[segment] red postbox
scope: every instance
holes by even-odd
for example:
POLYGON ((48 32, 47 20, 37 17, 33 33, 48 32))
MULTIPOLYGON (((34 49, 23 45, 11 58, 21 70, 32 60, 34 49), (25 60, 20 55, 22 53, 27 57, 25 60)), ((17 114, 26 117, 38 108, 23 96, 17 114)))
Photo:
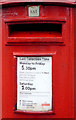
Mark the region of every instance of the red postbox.
POLYGON ((2 12, 2 45, 1 43, 2 51, 2 106, 2 118, 21 118, 19 119, 25 118, 29 119, 30 118, 36 119, 39 118, 43 119, 60 118, 75 118, 74 89, 74 78, 75 80, 74 71, 75 73, 74 66, 74 57, 74 43, 75 45, 74 36, 74 28, 75 22, 74 24, 75 6, 75 1, 73 0, 69 0, 63 1, 59 0, 41 1, 29 1, 25 0, 21 1, 17 1, 10 2, 9 0, 5 2, 1 1, 1 5, 3 5, 2 12))

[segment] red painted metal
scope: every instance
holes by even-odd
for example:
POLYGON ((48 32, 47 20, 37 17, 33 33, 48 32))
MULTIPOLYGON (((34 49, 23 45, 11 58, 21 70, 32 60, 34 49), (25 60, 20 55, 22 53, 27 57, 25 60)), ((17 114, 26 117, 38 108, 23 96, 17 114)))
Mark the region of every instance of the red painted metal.
MULTIPOLYGON (((75 88, 76 84, 76 33, 75 35, 76 31, 76 21, 75 23, 76 19, 76 7, 74 10, 73 8, 73 12, 74 18, 73 19, 74 23, 73 21, 73 26, 74 30, 73 28, 74 32, 73 30, 74 38, 73 37, 74 41, 74 102, 75 100, 74 104, 75 102, 74 106, 75 110, 74 115, 75 113, 75 119, 76 117, 76 86, 75 88)), ((72 34, 72 36, 73 36, 73 35, 72 34)))
POLYGON ((17 3, 21 2, 19 3, 26 2, 44 2, 57 3, 61 3, 65 4, 63 3, 70 4, 76 4, 76 1, 74 0, 10 0, 12 1, 8 0, 1 0, 0 3, 1 4, 8 4, 13 3, 17 3))
POLYGON ((0 47, 0 120, 2 117, 2 20, 1 15, 2 17, 2 10, 0 6, 0 44, 1 42, 0 47))
MULTIPOLYGON (((33 119, 40 118, 74 118, 74 28, 73 24, 74 20, 74 12, 72 7, 66 6, 48 5, 44 4, 40 5, 40 13, 39 17, 29 17, 28 14, 28 6, 26 3, 22 5, 18 4, 18 5, 7 6, 3 7, 2 12, 2 96, 2 118, 35 118, 33 119), (17 80, 16 79, 16 65, 17 61, 16 60, 16 56, 52 56, 53 58, 53 66, 52 70, 53 82, 53 111, 51 112, 46 113, 38 112, 32 113, 34 112, 26 112, 16 111, 16 102, 17 104, 16 98, 17 100, 16 84, 17 80), (14 31, 17 33, 13 33, 12 26, 10 30, 8 26, 9 25, 13 25, 26 24, 26 23, 30 24, 30 23, 34 25, 35 23, 38 24, 42 24, 42 22, 45 26, 45 23, 56 24, 60 24, 62 25, 61 36, 54 36, 54 34, 52 34, 49 38, 43 33, 45 32, 41 33, 39 37, 33 32, 31 37, 28 31, 28 36, 24 37, 24 35, 23 30, 20 34, 19 31, 14 31), (8 34, 11 33, 11 35, 8 34)), ((71 3, 76 1, 71 0, 73 1, 68 0, 67 3, 71 3)), ((37 34, 39 34, 39 31, 37 31, 37 34)), ((49 36, 49 35, 46 30, 47 35, 49 36)), ((59 35, 57 32, 56 30, 56 34, 59 35)), ((65 3, 66 3, 66 1, 62 1, 65 3)), ((53 2, 57 2, 57 1, 53 1, 53 2)), ((61 1, 58 1, 58 2, 62 2, 61 1)), ((10 2, 5 2, 8 3, 10 2)))

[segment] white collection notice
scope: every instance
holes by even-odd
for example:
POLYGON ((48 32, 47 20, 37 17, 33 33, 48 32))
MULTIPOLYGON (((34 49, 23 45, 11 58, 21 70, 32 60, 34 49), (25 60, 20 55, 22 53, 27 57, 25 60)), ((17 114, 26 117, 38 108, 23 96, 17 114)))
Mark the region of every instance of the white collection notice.
POLYGON ((32 112, 30 111, 36 112, 34 111, 39 112, 51 111, 52 109, 52 57, 45 57, 41 56, 43 57, 17 57, 17 110, 27 111, 32 112))

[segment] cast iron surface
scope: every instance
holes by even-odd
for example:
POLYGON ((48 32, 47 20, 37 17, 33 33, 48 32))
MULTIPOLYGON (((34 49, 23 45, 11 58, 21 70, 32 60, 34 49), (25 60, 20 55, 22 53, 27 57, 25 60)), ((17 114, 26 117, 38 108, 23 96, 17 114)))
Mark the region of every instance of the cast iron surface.
POLYGON ((28 2, 46 2, 55 3, 68 4, 73 4, 71 5, 76 4, 76 0, 10 0, 12 1, 8 0, 0 0, 0 4, 8 4, 15 3, 28 2))

